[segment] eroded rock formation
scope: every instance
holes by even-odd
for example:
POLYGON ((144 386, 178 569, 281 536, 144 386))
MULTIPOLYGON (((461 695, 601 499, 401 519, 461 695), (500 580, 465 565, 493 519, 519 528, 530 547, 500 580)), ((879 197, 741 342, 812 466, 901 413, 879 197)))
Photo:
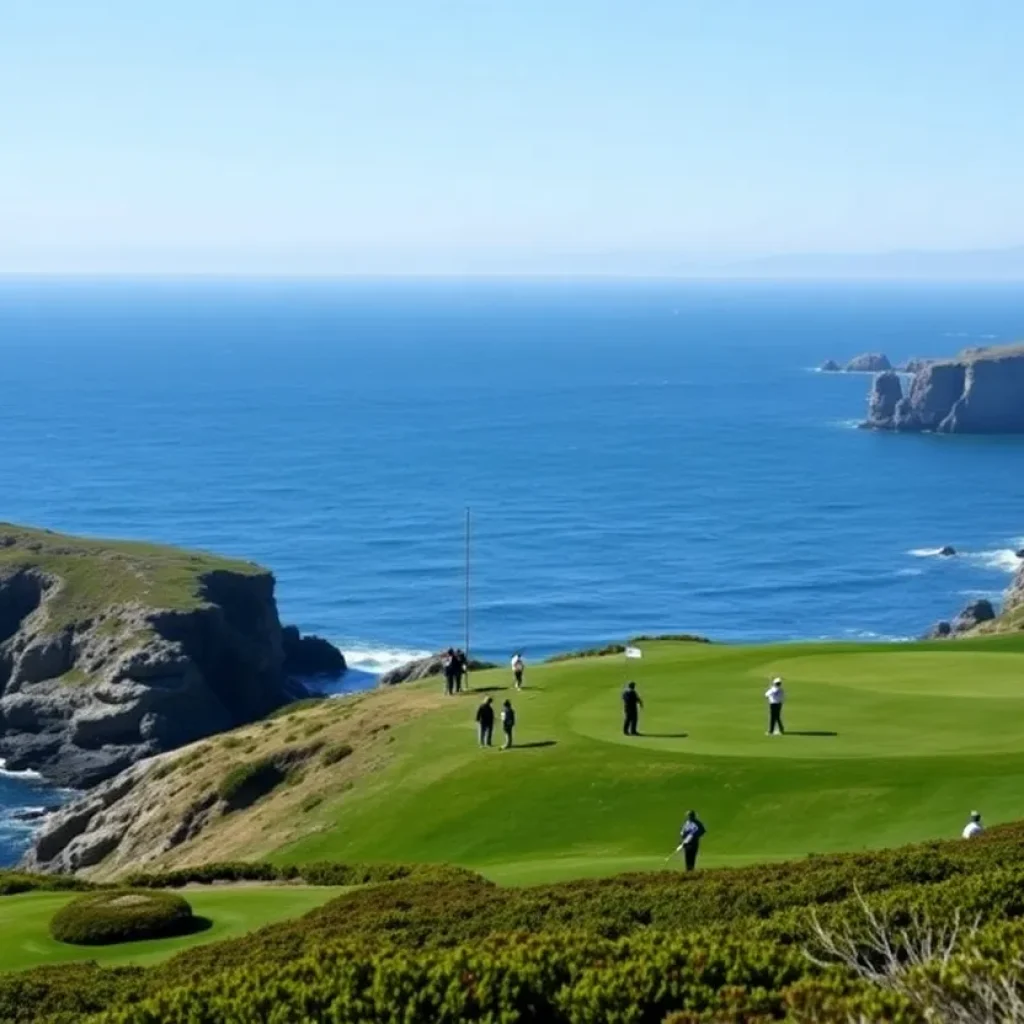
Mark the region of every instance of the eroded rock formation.
MULTIPOLYGON (((35 769, 51 782, 80 789, 93 786, 140 760, 264 716, 290 699, 289 675, 297 673, 290 664, 274 597, 274 576, 256 567, 168 549, 85 541, 37 531, 0 527, 0 598, 0 755, 10 770, 35 769)), ((308 649, 300 640, 295 650, 304 655, 308 649)))
POLYGON ((915 373, 906 394, 898 375, 884 373, 875 378, 869 400, 869 411, 865 426, 874 429, 910 432, 993 434, 1024 434, 1024 345, 968 350, 955 359, 927 363, 915 373))

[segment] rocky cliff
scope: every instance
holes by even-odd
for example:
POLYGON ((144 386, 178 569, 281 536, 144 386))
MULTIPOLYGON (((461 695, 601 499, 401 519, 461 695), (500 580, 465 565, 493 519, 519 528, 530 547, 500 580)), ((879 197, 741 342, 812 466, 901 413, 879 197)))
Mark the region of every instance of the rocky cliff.
POLYGON ((289 676, 306 670, 289 665, 285 647, 305 656, 315 653, 290 633, 286 646, 274 598, 274 577, 256 565, 150 545, 88 540, 0 524, 0 755, 11 770, 33 769, 57 784, 86 789, 140 760, 259 718, 290 700, 289 676))
POLYGON ((896 373, 882 373, 875 379, 869 401, 869 413, 864 427, 904 432, 968 433, 975 434, 1024 433, 1024 345, 967 350, 955 359, 925 363, 914 373, 906 394, 896 373))

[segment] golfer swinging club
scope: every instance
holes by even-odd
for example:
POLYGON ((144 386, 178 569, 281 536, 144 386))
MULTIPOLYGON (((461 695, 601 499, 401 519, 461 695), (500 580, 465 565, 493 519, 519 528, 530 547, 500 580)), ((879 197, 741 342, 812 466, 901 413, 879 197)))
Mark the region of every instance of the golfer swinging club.
POLYGON ((700 839, 706 834, 706 829, 702 822, 698 819, 694 810, 689 810, 680 832, 680 843, 672 854, 683 852, 687 872, 694 871, 699 850, 700 839))

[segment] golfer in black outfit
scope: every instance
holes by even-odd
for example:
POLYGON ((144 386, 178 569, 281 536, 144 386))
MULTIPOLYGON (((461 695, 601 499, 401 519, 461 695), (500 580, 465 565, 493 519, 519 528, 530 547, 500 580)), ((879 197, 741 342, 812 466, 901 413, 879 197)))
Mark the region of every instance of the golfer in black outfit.
POLYGON ((643 707, 643 703, 637 691, 635 682, 630 681, 623 692, 622 697, 624 709, 624 719, 623 734, 629 736, 638 736, 638 719, 639 709, 643 707))
POLYGON ((487 697, 478 707, 476 715, 476 720, 478 724, 479 742, 481 747, 486 746, 490 747, 492 743, 494 723, 494 710, 491 697, 487 697))

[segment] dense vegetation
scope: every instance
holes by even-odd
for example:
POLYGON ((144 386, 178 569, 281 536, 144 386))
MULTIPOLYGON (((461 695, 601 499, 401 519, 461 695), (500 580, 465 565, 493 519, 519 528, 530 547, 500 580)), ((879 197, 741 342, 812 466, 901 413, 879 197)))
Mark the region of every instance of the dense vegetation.
POLYGON ((102 945, 181 935, 193 929, 196 923, 189 902, 177 893, 119 889, 111 891, 89 893, 78 897, 59 910, 52 919, 50 929, 53 938, 61 942, 79 945, 102 945))
POLYGON ((983 839, 685 875, 674 871, 519 889, 504 889, 467 872, 437 868, 351 891, 299 919, 270 926, 239 939, 199 946, 149 970, 73 965, 0 977, 0 1020, 75 1020, 98 1012, 97 1020, 124 1024, 317 1021, 352 1022, 518 1021, 589 1022, 806 1021, 889 1020, 912 1024, 928 1019, 947 1020, 950 1000, 969 1009, 986 996, 986 980, 1011 978, 1024 945, 1024 825, 994 830, 983 839), (879 931, 891 941, 890 962, 878 949, 879 931), (928 957, 946 952, 943 965, 928 957))

